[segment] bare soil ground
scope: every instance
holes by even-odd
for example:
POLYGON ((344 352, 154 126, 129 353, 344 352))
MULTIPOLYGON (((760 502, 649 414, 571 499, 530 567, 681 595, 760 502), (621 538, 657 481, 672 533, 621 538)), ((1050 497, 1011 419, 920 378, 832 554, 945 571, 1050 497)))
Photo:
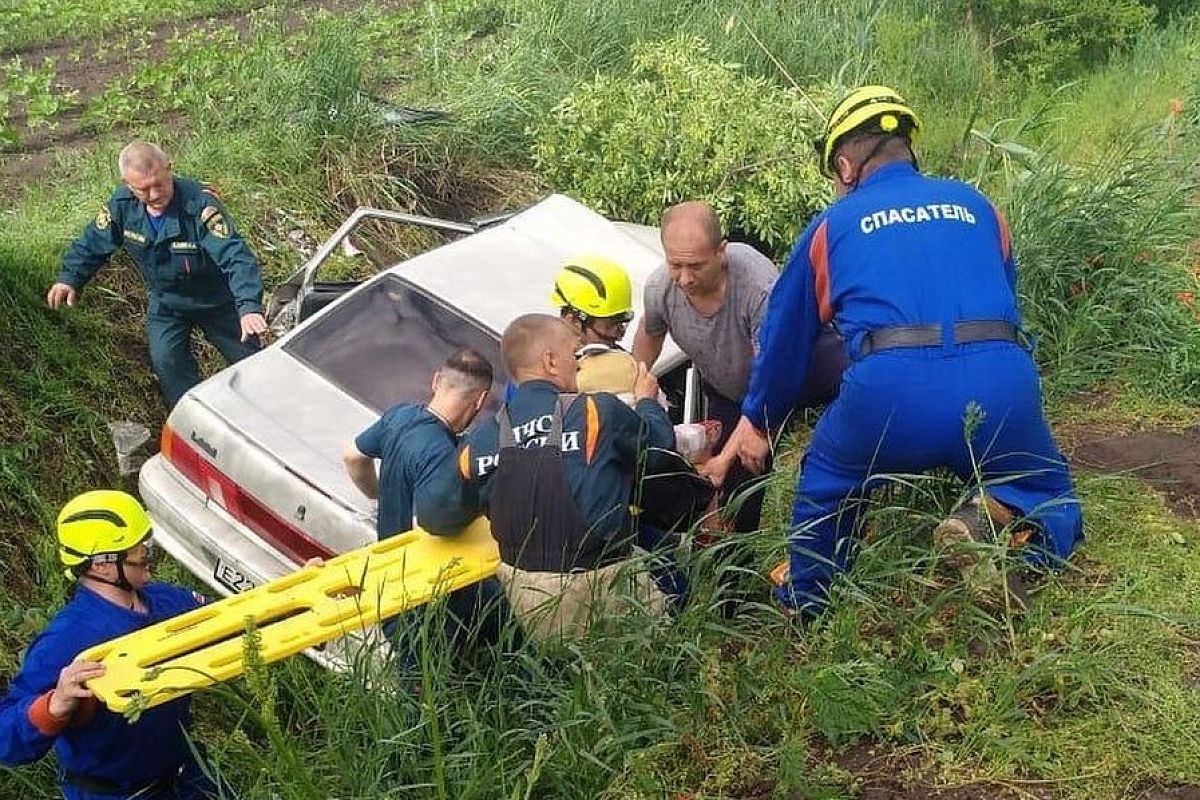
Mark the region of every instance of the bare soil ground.
POLYGON ((1136 800, 1200 800, 1200 786, 1190 785, 1178 785, 1174 786, 1144 788, 1130 796, 1136 800))
POLYGON ((929 775, 916 751, 908 752, 868 743, 859 743, 832 757, 834 762, 861 781, 858 796, 861 800, 974 800, 1020 798, 1024 800, 1055 798, 1056 794, 1048 783, 1036 781, 997 781, 982 779, 954 786, 942 786, 929 775))
POLYGON ((1152 430, 1118 434, 1106 433, 1090 437, 1079 431, 1071 437, 1076 443, 1069 448, 1071 460, 1077 469, 1105 474, 1124 475, 1140 479, 1165 495, 1172 509, 1181 516, 1192 519, 1200 518, 1200 426, 1178 430, 1152 430))

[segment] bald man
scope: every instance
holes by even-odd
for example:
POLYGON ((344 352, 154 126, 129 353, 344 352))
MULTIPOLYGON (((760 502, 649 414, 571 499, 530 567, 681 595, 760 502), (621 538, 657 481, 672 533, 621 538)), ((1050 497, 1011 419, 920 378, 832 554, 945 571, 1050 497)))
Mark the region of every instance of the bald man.
POLYGON ((579 635, 599 616, 624 612, 630 598, 638 598, 654 613, 663 613, 666 599, 646 573, 629 564, 635 533, 629 510, 634 479, 646 447, 674 447, 672 424, 657 400, 658 381, 641 363, 634 389, 635 404, 632 409, 611 393, 576 395, 576 335, 563 320, 549 315, 531 314, 517 318, 503 333, 501 348, 507 371, 517 385, 516 393, 493 419, 485 421, 470 435, 458 461, 464 478, 476 482, 502 556, 498 573, 515 613, 533 637, 540 640, 579 635))
MULTIPOLYGON (((633 358, 651 365, 658 359, 668 333, 693 362, 702 376, 709 417, 720 421, 724 429, 717 448, 720 452, 701 469, 723 488, 722 499, 737 509, 730 522, 734 530, 744 532, 759 529, 763 491, 746 492, 744 488, 755 476, 739 464, 735 447, 729 446, 729 435, 740 419, 740 405, 747 390, 760 327, 769 297, 779 273, 772 261, 749 245, 726 242, 714 210, 702 201, 689 201, 666 209, 661 222, 661 239, 666 263, 650 276, 644 287, 644 314, 634 335, 633 358)), ((802 407, 827 403, 836 393, 845 360, 839 337, 830 328, 816 347, 802 407)))
POLYGON ((168 156, 154 144, 133 141, 120 152, 118 166, 123 183, 100 209, 68 250, 57 279, 46 295, 51 309, 74 305, 78 294, 119 247, 124 248, 138 268, 149 290, 146 328, 152 363, 165 399, 171 407, 202 378, 192 347, 192 331, 198 328, 231 364, 258 350, 260 334, 267 330, 262 303, 263 288, 259 264, 241 236, 216 192, 205 184, 173 175, 168 156))

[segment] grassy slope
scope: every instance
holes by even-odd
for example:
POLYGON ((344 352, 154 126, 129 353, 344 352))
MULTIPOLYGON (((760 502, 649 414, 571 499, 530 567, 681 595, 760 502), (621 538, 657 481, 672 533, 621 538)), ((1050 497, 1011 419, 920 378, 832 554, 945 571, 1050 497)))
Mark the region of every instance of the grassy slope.
MULTIPOLYGON (((799 633, 765 609, 728 628, 697 612, 656 638, 634 623, 590 643, 556 670, 514 659, 497 668, 434 664, 423 683, 383 704, 349 678, 328 677, 297 660, 201 700, 200 729, 252 797, 366 797, 408 783, 414 796, 474 796, 565 796, 744 796, 762 779, 814 796, 853 796, 862 782, 838 763, 837 749, 858 739, 907 755, 908 780, 947 785, 994 780, 1031 790, 1039 779, 1066 797, 1115 797, 1140 781, 1200 782, 1196 637, 1200 592, 1197 526, 1179 521, 1135 482, 1086 478, 1081 487, 1088 514, 1088 544, 1074 571, 1046 586, 1034 614, 1009 626, 972 608, 935 560, 926 539, 937 508, 930 499, 879 515, 887 534, 865 556, 832 615, 813 630, 799 633)), ((39 301, 63 247, 112 185, 112 145, 64 164, 56 184, 31 192, 0 226, 0 404, 7 426, 0 434, 0 506, 9 574, 0 603, 8 663, 61 594, 45 532, 58 503, 75 491, 116 479, 104 424, 110 418, 156 422, 162 411, 145 364, 135 278, 117 267, 68 315, 52 315, 39 301)), ((499 107, 507 113, 491 118, 514 129, 542 101, 523 94, 481 98, 498 83, 482 83, 445 100, 459 110, 467 135, 425 142, 408 135, 381 160, 354 153, 343 130, 303 130, 260 124, 200 127, 172 147, 179 169, 221 184, 240 222, 260 241, 281 241, 272 208, 295 209, 326 226, 350 199, 382 191, 397 199, 439 165, 471 153, 464 141, 481 129, 482 110, 499 107), (409 166, 405 186, 386 176, 398 166, 409 166)), ((462 32, 505 26, 498 4, 448 3, 449 25, 432 5, 398 19, 378 18, 364 29, 394 76, 434 51, 449 65, 454 55, 480 46, 462 32), (406 47, 383 34, 399 25, 445 26, 406 47)), ((1075 89, 1078 105, 1050 129, 1065 149, 1081 148, 1069 117, 1112 119, 1087 110, 1134 102, 1128 75, 1164 75, 1163 82, 1139 79, 1146 106, 1121 105, 1150 119, 1185 76, 1179 42, 1168 35, 1142 47, 1132 63, 1103 71, 1075 89)), ((43 767, 0 774, 0 795, 48 792, 50 772, 43 767)), ((1164 406, 1134 393, 1116 399, 1121 415, 1155 416, 1164 406)), ((944 163, 974 164, 950 134, 931 143, 944 163)), ((608 41, 621 4, 599 9, 592 35, 608 41)), ((896 50, 912 20, 887 20, 883 48, 896 50)), ((464 73, 430 71, 412 90, 434 98, 433 82, 464 73)), ((269 272, 278 276, 298 259, 283 249, 268 258, 269 272)), ((480 194, 493 199, 529 179, 511 176, 480 194)), ((762 538, 764 561, 778 556, 781 538, 778 531, 762 538)), ((828 64, 787 60, 797 76, 824 71, 828 64)), ((716 37, 715 15, 696 13, 689 22, 716 37)), ((938 53, 945 63, 964 57, 952 48, 938 53)), ((243 121, 262 108, 250 97, 243 121)), ((1080 414, 1063 404, 1062 418, 1080 414)))

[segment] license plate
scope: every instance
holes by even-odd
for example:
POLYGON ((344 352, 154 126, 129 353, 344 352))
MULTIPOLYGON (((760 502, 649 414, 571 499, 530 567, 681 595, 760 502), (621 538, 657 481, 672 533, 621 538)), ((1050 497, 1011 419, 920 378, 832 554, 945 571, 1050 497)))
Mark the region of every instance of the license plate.
POLYGON ((256 584, 246 573, 242 567, 237 563, 218 558, 214 570, 214 579, 235 594, 241 593, 254 588, 256 584))

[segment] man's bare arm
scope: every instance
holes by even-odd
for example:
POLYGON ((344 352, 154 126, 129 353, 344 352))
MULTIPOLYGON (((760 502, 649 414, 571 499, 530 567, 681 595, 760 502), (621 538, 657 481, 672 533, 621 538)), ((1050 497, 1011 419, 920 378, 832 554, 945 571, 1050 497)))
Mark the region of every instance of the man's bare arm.
POLYGON ((361 453, 352 443, 343 453, 343 462, 347 473, 354 485, 369 499, 378 499, 378 477, 375 465, 374 459, 361 453))
POLYGON ((639 322, 635 333, 632 350, 632 355, 635 361, 645 363, 648 367, 652 367, 659 357, 662 351, 666 336, 666 331, 659 334, 650 334, 646 329, 644 319, 639 322))

